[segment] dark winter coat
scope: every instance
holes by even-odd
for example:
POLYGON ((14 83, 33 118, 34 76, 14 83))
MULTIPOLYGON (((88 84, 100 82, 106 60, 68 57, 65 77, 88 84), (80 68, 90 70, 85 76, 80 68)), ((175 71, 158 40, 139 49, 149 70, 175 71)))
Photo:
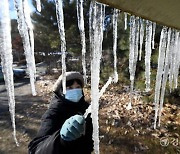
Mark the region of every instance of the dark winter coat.
POLYGON ((78 103, 74 103, 67 100, 60 96, 55 95, 51 103, 49 108, 42 117, 42 120, 40 129, 36 137, 30 143, 28 147, 29 151, 29 154, 89 154, 93 151, 92 130, 92 120, 89 115, 86 120, 86 131, 85 135, 81 137, 74 141, 65 141, 61 138, 60 133, 61 128, 65 121, 65 120, 74 115, 79 114, 84 114, 89 105, 88 103, 84 101, 83 97, 78 103))

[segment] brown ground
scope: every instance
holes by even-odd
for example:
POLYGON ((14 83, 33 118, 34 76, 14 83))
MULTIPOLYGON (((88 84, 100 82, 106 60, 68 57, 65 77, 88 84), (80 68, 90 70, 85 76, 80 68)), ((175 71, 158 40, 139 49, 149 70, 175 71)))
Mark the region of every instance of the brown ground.
MULTIPOLYGON (((164 105, 161 123, 161 127, 155 130, 152 128, 154 119, 152 102, 146 103, 143 102, 140 95, 136 94, 133 99, 133 110, 125 110, 129 100, 129 94, 125 91, 121 90, 116 86, 112 85, 108 90, 102 97, 100 103, 99 121, 100 123, 100 152, 103 154, 140 154, 144 153, 155 154, 173 154, 180 153, 180 106, 176 104, 172 105, 168 103, 164 105), (160 145, 161 139, 162 141, 160 145)), ((22 154, 27 153, 27 145, 35 135, 39 127, 40 123, 40 118, 47 108, 51 97, 52 86, 54 82, 54 79, 50 77, 47 77, 42 80, 37 81, 38 96, 34 97, 29 94, 17 97, 16 98, 16 118, 17 138, 21 146, 16 147, 12 135, 12 128, 9 113, 8 111, 4 112, 0 114, 0 154, 22 154)), ((89 88, 85 88, 85 94, 88 101, 89 99, 89 88)), ((0 108, 1 110, 2 106, 1 104, 0 108)))

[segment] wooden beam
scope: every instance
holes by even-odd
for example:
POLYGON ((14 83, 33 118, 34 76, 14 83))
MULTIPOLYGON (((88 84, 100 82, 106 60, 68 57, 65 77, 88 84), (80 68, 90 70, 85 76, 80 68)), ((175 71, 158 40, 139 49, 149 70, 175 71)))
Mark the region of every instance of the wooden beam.
POLYGON ((180 30, 180 0, 95 0, 98 2, 106 4, 110 6, 121 10, 125 12, 127 12, 133 15, 141 17, 145 19, 150 20, 162 25, 174 28, 180 30))

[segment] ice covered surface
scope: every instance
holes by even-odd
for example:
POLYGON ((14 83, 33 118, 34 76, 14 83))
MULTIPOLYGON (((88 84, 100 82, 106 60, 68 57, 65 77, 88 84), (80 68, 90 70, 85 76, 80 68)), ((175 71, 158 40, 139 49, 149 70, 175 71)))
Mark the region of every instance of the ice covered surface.
POLYGON ((83 74, 85 84, 87 83, 86 68, 86 56, 85 58, 86 54, 86 43, 85 38, 86 40, 85 36, 84 23, 83 5, 83 0, 77 0, 77 11, 78 25, 80 33, 81 38, 82 52, 82 58, 83 74))
POLYGON ((23 46, 25 53, 27 65, 28 70, 30 78, 31 87, 32 95, 36 95, 35 85, 36 73, 35 61, 34 54, 34 39, 32 27, 30 16, 29 6, 28 5, 27 0, 23 1, 25 2, 23 4, 22 0, 16 1, 18 0, 14 0, 14 3, 17 14, 18 29, 21 36, 23 42, 23 46))
POLYGON ((64 22, 64 16, 63 11, 62 0, 55 0, 56 6, 56 13, 58 25, 59 31, 60 36, 61 46, 62 60, 61 58, 62 64, 62 76, 63 94, 67 93, 66 92, 66 42, 65 37, 64 22))
POLYGON ((8 97, 9 109, 12 123, 13 131, 13 136, 17 146, 19 146, 19 144, 16 137, 16 133, 15 116, 15 104, 14 89, 13 72, 12 68, 13 60, 12 54, 11 35, 10 19, 9 12, 9 4, 7 0, 3 0, 1 1, 0 10, 0 52, 2 69, 5 81, 6 89, 7 89, 8 97))

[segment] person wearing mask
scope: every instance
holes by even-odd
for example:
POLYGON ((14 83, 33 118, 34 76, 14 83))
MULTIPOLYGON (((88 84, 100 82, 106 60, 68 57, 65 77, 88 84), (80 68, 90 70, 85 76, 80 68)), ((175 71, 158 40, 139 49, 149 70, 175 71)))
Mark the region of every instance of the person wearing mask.
POLYGON ((83 76, 78 72, 66 72, 66 95, 63 94, 62 81, 62 75, 59 77, 54 86, 54 96, 47 111, 46 111, 42 117, 41 125, 36 137, 30 142, 28 146, 28 150, 29 154, 90 154, 93 150, 93 146, 92 133, 93 129, 92 124, 92 120, 89 113, 86 119, 82 116, 85 112, 89 105, 85 100, 83 91, 84 83, 83 76))

